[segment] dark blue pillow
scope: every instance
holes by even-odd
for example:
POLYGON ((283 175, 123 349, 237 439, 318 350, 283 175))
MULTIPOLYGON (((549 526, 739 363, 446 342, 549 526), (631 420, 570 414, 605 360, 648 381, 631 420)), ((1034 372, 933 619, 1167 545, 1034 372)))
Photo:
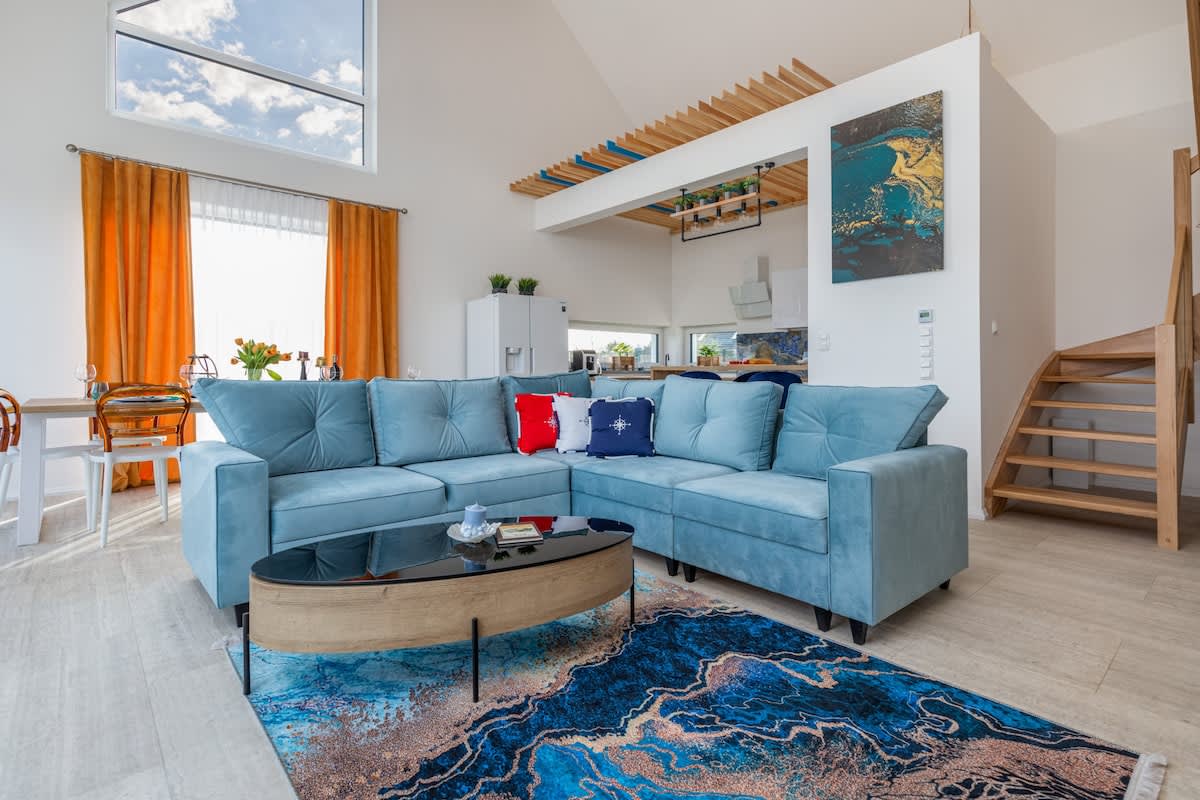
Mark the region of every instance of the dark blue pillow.
POLYGON ((597 400, 590 406, 591 435, 587 450, 587 455, 598 457, 631 456, 654 456, 653 433, 654 402, 648 398, 629 398, 620 400, 597 400))

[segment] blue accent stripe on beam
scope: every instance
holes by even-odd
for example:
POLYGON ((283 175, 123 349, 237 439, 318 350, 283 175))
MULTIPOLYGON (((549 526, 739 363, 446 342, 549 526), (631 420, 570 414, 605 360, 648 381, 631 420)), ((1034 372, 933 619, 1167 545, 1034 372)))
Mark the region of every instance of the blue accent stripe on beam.
POLYGON ((583 159, 582 156, 577 154, 574 158, 574 161, 576 165, 601 173, 612 172, 611 168, 606 167, 583 159))
POLYGON ((674 213, 675 209, 672 207, 666 207, 661 205, 655 204, 646 205, 645 208, 669 214, 674 213))
POLYGON ((763 205, 770 207, 771 207, 779 205, 780 204, 776 201, 774 200, 770 200, 766 202, 763 205))
POLYGON ((643 160, 645 156, 617 145, 614 140, 608 140, 606 143, 606 149, 614 153, 625 156, 634 160, 643 160))
POLYGON ((543 169, 540 172, 540 179, 563 186, 572 186, 577 185, 573 182, 549 175, 547 171, 543 169))

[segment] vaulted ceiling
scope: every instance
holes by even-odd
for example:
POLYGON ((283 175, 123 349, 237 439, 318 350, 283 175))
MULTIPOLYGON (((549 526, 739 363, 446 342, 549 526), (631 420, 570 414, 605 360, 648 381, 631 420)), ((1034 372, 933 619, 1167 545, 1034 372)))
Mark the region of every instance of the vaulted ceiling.
MULTIPOLYGON (((656 121, 611 138, 512 183, 512 191, 536 197, 542 197, 610 172, 817 93, 834 85, 827 78, 795 58, 770 72, 761 72, 707 99, 700 99, 656 121)), ((807 202, 807 162, 803 160, 767 169, 762 176, 757 199, 767 213, 807 202)), ((665 203, 653 203, 644 207, 621 213, 621 217, 678 230, 680 223, 673 207, 665 203)), ((710 187, 690 187, 694 191, 710 187)))
MULTIPOLYGON (((638 0, 553 0, 555 6, 634 126, 666 115, 695 98, 706 97, 742 76, 755 74, 773 64, 787 64, 795 56, 836 83, 841 83, 955 39, 968 32, 967 0, 909 0, 899 3, 876 0, 747 0, 737 3, 709 0, 661 3, 638 0)), ((973 0, 972 26, 990 41, 994 64, 1007 78, 1133 37, 1186 22, 1184 0, 973 0)))

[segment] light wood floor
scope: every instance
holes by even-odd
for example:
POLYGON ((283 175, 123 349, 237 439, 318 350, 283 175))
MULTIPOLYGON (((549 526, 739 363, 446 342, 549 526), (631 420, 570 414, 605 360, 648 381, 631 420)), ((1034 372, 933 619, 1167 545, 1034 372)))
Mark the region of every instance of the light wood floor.
MULTIPOLYGON (((61 497, 47 514, 43 545, 15 549, 11 504, 0 516, 0 798, 89 800, 135 798, 289 798, 295 795, 222 650, 224 638, 236 633, 230 612, 218 612, 193 578, 180 553, 177 495, 169 522, 160 524, 148 488, 116 495, 111 545, 101 552, 95 535, 82 534, 82 499, 61 497)), ((873 630, 867 649, 887 659, 1140 751, 1163 751, 1170 758, 1166 799, 1200 798, 1200 509, 1186 515, 1184 549, 1175 554, 1157 550, 1150 534, 1085 520, 1059 519, 1017 512, 971 525, 971 568, 955 579, 950 592, 934 592, 873 630)), ((693 586, 805 629, 815 630, 810 607, 704 573, 693 586)), ((665 577, 660 558, 642 554, 638 566, 665 577)), ((836 640, 850 641, 844 621, 829 634, 836 640)))

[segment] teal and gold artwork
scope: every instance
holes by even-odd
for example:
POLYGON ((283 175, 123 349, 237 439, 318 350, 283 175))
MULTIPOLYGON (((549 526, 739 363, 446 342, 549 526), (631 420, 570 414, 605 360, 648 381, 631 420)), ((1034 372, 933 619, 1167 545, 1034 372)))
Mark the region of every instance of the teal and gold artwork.
POLYGON ((832 253, 833 283, 839 283, 940 270, 944 268, 943 119, 941 90, 831 127, 832 218, 832 253))

